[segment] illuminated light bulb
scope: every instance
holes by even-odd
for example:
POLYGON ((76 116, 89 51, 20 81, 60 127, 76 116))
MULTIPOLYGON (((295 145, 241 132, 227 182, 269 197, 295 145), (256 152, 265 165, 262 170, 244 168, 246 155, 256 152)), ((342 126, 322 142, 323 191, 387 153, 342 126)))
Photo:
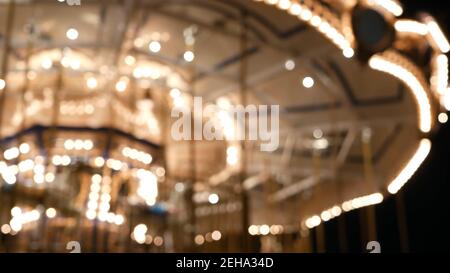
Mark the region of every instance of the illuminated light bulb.
POLYGON ((305 21, 309 21, 312 17, 313 16, 312 12, 308 9, 303 9, 300 14, 300 16, 299 16, 301 20, 305 21))
POLYGON ((450 89, 449 87, 443 95, 441 99, 441 103, 445 108, 448 111, 450 111, 450 89))
POLYGON ((401 32, 414 33, 422 36, 427 35, 428 31, 428 27, 426 25, 416 21, 410 20, 400 20, 396 21, 394 26, 396 30, 396 31, 401 32))
POLYGON ((164 177, 166 172, 165 173, 165 169, 162 167, 158 167, 155 172, 158 177, 164 177))
POLYGON ((310 20, 311 25, 315 27, 321 26, 320 25, 322 22, 322 20, 320 16, 316 15, 314 15, 310 20))
POLYGON ((388 189, 389 193, 394 194, 398 192, 409 180, 414 174, 423 162, 427 157, 431 149, 431 141, 427 139, 422 139, 416 152, 404 168, 393 181, 389 184, 388 189))
POLYGON ((438 116, 438 121, 442 124, 444 124, 448 122, 448 115, 445 113, 440 113, 438 116))
POLYGON ((144 224, 137 224, 139 225, 135 226, 134 231, 135 236, 137 234, 143 234, 147 233, 148 229, 148 227, 144 224))
POLYGON ((19 149, 20 153, 24 154, 28 154, 29 153, 31 149, 29 144, 25 143, 22 143, 19 147, 19 149))
POLYGON ((8 185, 12 185, 16 183, 17 181, 17 179, 15 175, 9 174, 6 175, 2 174, 2 176, 4 180, 8 185))
POLYGON ((64 148, 67 150, 73 150, 75 148, 75 144, 73 140, 71 139, 69 139, 65 141, 64 144, 64 148))
POLYGON ((353 49, 354 48, 348 47, 346 47, 343 51, 343 53, 344 57, 349 59, 353 57, 355 53, 353 49))
POLYGON ((450 50, 450 45, 442 30, 436 21, 430 16, 429 16, 424 19, 426 25, 428 29, 429 34, 432 38, 435 44, 439 49, 442 53, 448 53, 450 50))
POLYGON ((319 139, 317 139, 313 141, 312 146, 314 149, 319 150, 324 150, 328 148, 329 146, 329 141, 327 139, 323 138, 319 139))
POLYGON ((81 65, 81 62, 79 60, 75 59, 71 61, 70 62, 70 67, 74 70, 76 70, 80 69, 81 65))
POLYGON ((143 157, 142 161, 143 163, 149 165, 147 164, 151 164, 153 159, 151 155, 147 154, 143 157))
POLYGON ((89 210, 96 210, 98 207, 98 202, 93 200, 92 200, 88 201, 88 202, 87 206, 89 210))
POLYGON ((45 176, 42 174, 35 174, 33 178, 34 182, 37 184, 41 184, 45 182, 45 176))
POLYGON ((160 51, 162 47, 160 42, 158 41, 151 41, 149 44, 149 50, 154 53, 156 53, 160 52, 160 51))
POLYGON ((103 167, 105 163, 105 161, 103 157, 96 157, 94 161, 94 165, 97 167, 103 167))
POLYGON ((79 34, 78 30, 74 28, 69 28, 71 29, 68 29, 66 33, 66 37, 70 40, 77 40, 79 36, 79 34))
POLYGON ((116 90, 121 93, 126 91, 125 90, 127 89, 128 85, 127 81, 123 79, 122 79, 118 81, 115 86, 116 90))
POLYGON ((103 222, 107 221, 108 215, 109 214, 105 211, 100 211, 97 216, 98 220, 102 222, 103 222))
POLYGON ((7 160, 11 160, 17 158, 20 154, 20 150, 16 147, 12 147, 14 148, 7 149, 4 153, 4 158, 7 160))
POLYGON ((138 79, 139 79, 144 77, 144 72, 143 68, 139 67, 136 67, 133 71, 133 77, 134 77, 138 79))
POLYGON ((342 205, 342 209, 346 212, 356 209, 378 204, 382 202, 383 200, 383 195, 380 193, 374 193, 374 194, 358 197, 348 201, 343 202, 342 205))
POLYGON ((289 13, 294 16, 299 16, 302 10, 302 8, 300 4, 295 2, 293 3, 292 3, 289 9, 289 13))
POLYGON ((22 210, 21 208, 16 206, 17 207, 13 207, 11 210, 11 216, 16 217, 20 217, 18 216, 22 215, 22 210))
POLYGON ((145 244, 150 245, 151 245, 153 241, 153 237, 150 235, 146 235, 145 244))
POLYGON ((89 151, 93 149, 94 145, 92 141, 93 140, 84 140, 83 145, 83 149, 89 151))
POLYGON ((111 197, 110 194, 106 193, 103 193, 101 196, 101 201, 105 203, 109 202, 111 201, 111 197))
POLYGON ((309 219, 309 228, 313 228, 319 226, 321 223, 322 222, 320 217, 316 215, 314 216, 309 219))
POLYGON ((205 241, 205 240, 204 236, 199 234, 200 235, 196 235, 194 239, 194 242, 198 245, 203 245, 205 241))
POLYGON ((258 235, 259 233, 259 227, 256 225, 251 225, 248 229, 249 234, 253 236, 258 235))
POLYGON ((338 206, 334 206, 331 210, 332 215, 335 217, 339 216, 340 214, 341 216, 342 211, 340 207, 338 206))
POLYGON ((277 4, 279 0, 265 0, 266 3, 270 5, 276 5, 277 4))
POLYGON ((219 241, 221 239, 222 235, 220 231, 216 230, 212 232, 211 236, 214 241, 219 241))
POLYGON ((302 83, 305 88, 309 89, 313 87, 315 83, 314 79, 311 77, 308 76, 303 79, 302 83))
POLYGON ((1 226, 1 232, 6 235, 7 234, 9 234, 12 230, 10 226, 11 225, 5 224, 1 226))
POLYGON ((109 214, 108 212, 107 221, 108 223, 113 224, 115 221, 115 214, 111 212, 109 214))
POLYGON ((267 225, 261 225, 259 228, 259 233, 262 235, 268 235, 270 232, 270 227, 267 225))
POLYGON ((162 246, 164 241, 162 237, 158 236, 156 236, 153 241, 156 247, 157 246, 162 246))
POLYGON ((321 22, 318 28, 319 32, 323 33, 324 34, 330 33, 329 32, 332 28, 329 23, 325 22, 321 22))
POLYGON ((195 58, 195 56, 194 52, 190 51, 186 51, 183 55, 184 60, 187 62, 193 62, 195 58))
POLYGON ((290 59, 286 61, 285 64, 285 68, 287 71, 291 71, 295 69, 296 65, 294 60, 290 59))
POLYGON ((75 150, 82 150, 83 148, 83 140, 77 139, 74 141, 73 142, 73 146, 75 150))
POLYGON ((89 196, 89 200, 92 201, 98 201, 99 197, 99 194, 96 192, 90 192, 89 196))
POLYGON ((211 204, 217 204, 219 201, 219 196, 217 194, 213 193, 209 195, 208 198, 208 202, 211 204))
POLYGON ((56 211, 54 208, 48 208, 46 211, 46 216, 51 219, 56 217, 57 212, 56 211))
POLYGON ((351 202, 347 201, 345 202, 343 202, 342 207, 342 209, 346 212, 350 211, 351 209, 352 211, 351 202))
POLYGON ((437 70, 436 81, 436 88, 439 94, 443 95, 446 91, 448 86, 448 64, 449 64, 447 56, 444 54, 440 54, 436 59, 436 66, 437 70))
POLYGON ((47 58, 46 58, 42 60, 41 64, 42 68, 47 70, 52 68, 53 64, 53 61, 51 59, 47 58))
POLYGON ((47 173, 45 176, 45 180, 47 183, 51 183, 54 182, 55 178, 55 175, 52 173, 47 173))
POLYGON ((119 171, 123 166, 122 162, 118 160, 112 159, 108 159, 107 162, 107 166, 112 169, 116 171, 119 171))
POLYGON ((328 211, 323 211, 321 214, 321 219, 325 222, 326 222, 330 220, 332 216, 330 212, 328 211))
POLYGON ((100 211, 104 211, 105 212, 109 211, 110 207, 111 206, 107 203, 101 203, 99 209, 100 211))
POLYGON ((126 55, 124 62, 125 60, 125 64, 129 66, 133 66, 136 62, 136 61, 135 57, 134 57, 130 55, 128 55, 127 57, 126 55))
POLYGON ((313 137, 316 139, 320 139, 324 136, 323 131, 319 129, 315 129, 313 132, 313 137))
POLYGON ((271 225, 270 228, 270 234, 274 235, 278 234, 278 227, 275 225, 271 225))
POLYGON ((279 0, 278 3, 278 5, 277 5, 280 9, 284 10, 288 10, 289 9, 291 5, 291 1, 289 0, 279 0))
POLYGON ((131 155, 131 149, 128 147, 126 147, 122 149, 122 155, 126 157, 130 157, 131 155))
POLYGON ((9 165, 9 169, 8 167, 10 173, 14 175, 14 176, 18 174, 19 173, 19 169, 17 165, 11 165, 10 167, 9 165))
POLYGON ((32 170, 34 166, 34 162, 31 160, 26 160, 24 161, 23 161, 18 164, 19 172, 26 172, 32 170))
POLYGON ((86 213, 86 217, 90 220, 94 220, 95 219, 97 215, 95 210, 88 210, 86 213))
POLYGON ((64 166, 69 166, 71 163, 71 158, 69 156, 65 155, 61 157, 61 165, 64 166))
POLYGON ((91 192, 98 192, 96 193, 100 192, 101 187, 100 186, 100 185, 96 183, 92 183, 92 184, 90 188, 91 192))
POLYGON ((102 183, 102 176, 98 174, 94 174, 91 179, 92 183, 99 184, 100 184, 101 181, 102 183))
POLYGON ((87 86, 89 89, 93 89, 97 88, 98 84, 98 82, 96 78, 92 77, 90 77, 89 79, 88 77, 87 83, 86 81, 87 86))
POLYGON ((369 2, 372 4, 377 5, 396 16, 397 17, 402 15, 403 13, 403 9, 401 5, 395 0, 370 0, 369 2))
POLYGON ((41 215, 39 211, 38 210, 34 210, 30 212, 29 215, 29 219, 30 223, 32 221, 36 221, 40 219, 41 215))
POLYGON ((173 99, 177 98, 181 96, 181 91, 179 89, 175 88, 174 88, 170 90, 170 97, 173 99))
POLYGON ((115 224, 119 226, 123 224, 125 220, 123 216, 121 215, 116 215, 114 221, 115 224))
POLYGON ((101 189, 102 193, 110 193, 111 191, 111 186, 104 184, 101 189))
POLYGON ((6 86, 6 81, 2 79, 0 79, 0 90, 4 90, 4 89, 6 86))
POLYGON ((174 187, 175 189, 175 191, 179 192, 183 192, 185 189, 185 187, 183 183, 179 182, 177 183, 176 183, 174 187))
POLYGON ((14 232, 18 232, 22 230, 22 225, 23 227, 21 220, 17 218, 13 218, 13 220, 12 218, 9 224, 11 228, 14 232))

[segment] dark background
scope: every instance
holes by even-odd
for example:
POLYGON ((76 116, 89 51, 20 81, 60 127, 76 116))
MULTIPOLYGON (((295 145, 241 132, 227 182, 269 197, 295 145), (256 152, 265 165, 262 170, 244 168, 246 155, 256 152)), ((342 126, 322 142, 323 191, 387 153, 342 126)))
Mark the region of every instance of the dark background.
MULTIPOLYGON (((383 203, 375 207, 376 214, 377 238, 381 245, 381 252, 450 252, 450 209, 450 124, 445 124, 430 137, 433 143, 432 149, 427 159, 414 176, 397 195, 385 198, 383 203), (402 220, 402 215, 404 215, 403 223, 406 223, 406 228, 400 232, 399 224, 402 220), (403 209, 398 210, 398 204, 403 205, 403 209), (401 242, 401 234, 404 238, 403 246, 401 242)), ((339 238, 339 226, 344 225, 345 234, 347 238, 347 251, 357 253, 366 252, 366 246, 367 242, 364 236, 364 220, 368 209, 361 209, 344 214, 343 219, 334 219, 324 225, 325 230, 326 252, 337 252, 342 251, 339 238)), ((450 10, 448 1, 428 0, 406 0, 402 1, 405 10, 403 17, 414 19, 419 12, 424 11, 433 15, 439 23, 448 37, 450 33, 449 22, 450 10)), ((317 230, 315 230, 312 238, 317 238, 317 230)))

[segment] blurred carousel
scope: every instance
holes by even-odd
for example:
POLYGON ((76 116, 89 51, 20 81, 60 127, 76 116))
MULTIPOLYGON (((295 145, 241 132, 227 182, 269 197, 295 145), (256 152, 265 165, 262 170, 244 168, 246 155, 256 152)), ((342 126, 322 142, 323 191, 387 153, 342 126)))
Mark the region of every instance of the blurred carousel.
MULTIPOLYGON (((433 17, 422 13, 415 20, 402 18, 403 8, 399 2, 391 0, 296 1, 292 0, 226 1, 197 0, 193 1, 82 1, 82 6, 71 6, 61 1, 9 1, 0 4, 0 18, 5 21, 0 30, 1 53, 0 96, 0 188, 0 252, 66 252, 67 242, 77 241, 85 252, 251 251, 312 251, 310 230, 320 233, 321 224, 349 211, 367 207, 367 240, 375 238, 373 206, 400 190, 425 160, 431 148, 430 137, 447 118, 445 108, 450 108, 447 55, 450 46, 433 17), (235 105, 280 105, 279 148, 273 152, 260 152, 261 141, 241 141, 236 119, 228 110, 235 105), (222 141, 180 141, 173 138, 171 128, 175 121, 171 114, 174 109, 184 113, 194 112, 194 97, 203 97, 204 107, 215 106, 214 111, 203 117, 192 115, 192 123, 204 124, 211 119, 224 136, 222 141)), ((316 249, 323 248, 320 235, 316 249)))

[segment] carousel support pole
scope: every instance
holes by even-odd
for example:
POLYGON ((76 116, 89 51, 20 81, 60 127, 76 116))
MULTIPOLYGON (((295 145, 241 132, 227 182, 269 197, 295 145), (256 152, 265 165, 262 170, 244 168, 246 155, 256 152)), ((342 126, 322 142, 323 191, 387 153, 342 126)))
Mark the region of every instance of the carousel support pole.
MULTIPOLYGON (((371 144, 371 138, 372 136, 371 129, 365 128, 362 133, 362 138, 363 146, 362 144, 364 163, 364 171, 365 177, 370 189, 378 189, 373 178, 373 166, 371 144)), ((365 245, 370 241, 377 241, 376 216, 375 206, 369 206, 361 211, 362 215, 365 219, 361 223, 361 227, 363 231, 365 225, 365 235, 362 239, 367 241, 361 243, 363 244, 363 249, 365 249, 365 245)))
POLYGON ((404 253, 408 253, 410 249, 409 250, 408 230, 406 214, 404 195, 402 191, 398 192, 395 200, 396 204, 397 216, 398 230, 400 239, 401 251, 404 253))
MULTIPOLYGON (((316 240, 316 251, 319 253, 326 253, 326 249, 325 226, 324 228, 325 223, 320 224, 322 225, 317 226, 315 230, 316 240)), ((313 166, 314 176, 317 180, 317 182, 320 178, 320 172, 322 164, 320 150, 314 150, 313 153, 313 166)))
POLYGON ((320 224, 322 225, 317 226, 315 230, 316 238, 316 249, 317 253, 325 253, 326 251, 326 245, 325 232, 325 228, 324 224, 320 224))
MULTIPOLYGON (((247 144, 245 140, 247 128, 251 129, 248 125, 248 118, 246 114, 245 116, 244 131, 244 139, 241 143, 242 154, 241 159, 240 186, 241 201, 242 205, 241 226, 242 243, 241 247, 243 252, 249 252, 249 240, 247 230, 249 226, 249 204, 248 195, 244 187, 244 182, 247 177, 246 171, 247 167, 247 144)), ((246 107, 247 103, 247 85, 248 63, 247 59, 243 53, 247 50, 248 42, 248 32, 246 20, 247 15, 244 11, 241 15, 241 29, 240 49, 242 56, 240 63, 240 73, 239 77, 240 91, 240 102, 243 107, 246 107)))
POLYGON ((347 253, 348 251, 348 243, 346 222, 345 215, 340 215, 342 216, 338 218, 338 230, 339 242, 340 252, 343 253, 347 253))

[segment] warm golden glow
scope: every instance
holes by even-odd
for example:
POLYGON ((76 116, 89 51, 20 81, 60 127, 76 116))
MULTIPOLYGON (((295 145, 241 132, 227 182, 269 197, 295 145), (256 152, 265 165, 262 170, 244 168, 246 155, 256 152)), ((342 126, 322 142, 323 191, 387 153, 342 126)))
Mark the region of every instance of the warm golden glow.
POLYGON ((389 184, 388 189, 389 193, 394 194, 398 192, 408 181, 414 174, 428 155, 431 149, 431 141, 427 139, 423 139, 420 143, 419 147, 414 155, 403 169, 393 181, 389 184))
POLYGON ((400 80, 406 84, 412 92, 413 94, 419 109, 419 127, 422 132, 426 133, 430 132, 433 123, 430 100, 426 91, 426 87, 412 71, 405 66, 393 60, 398 58, 391 57, 393 58, 386 57, 390 55, 375 55, 370 59, 369 64, 372 69, 378 70, 392 75, 400 80))

